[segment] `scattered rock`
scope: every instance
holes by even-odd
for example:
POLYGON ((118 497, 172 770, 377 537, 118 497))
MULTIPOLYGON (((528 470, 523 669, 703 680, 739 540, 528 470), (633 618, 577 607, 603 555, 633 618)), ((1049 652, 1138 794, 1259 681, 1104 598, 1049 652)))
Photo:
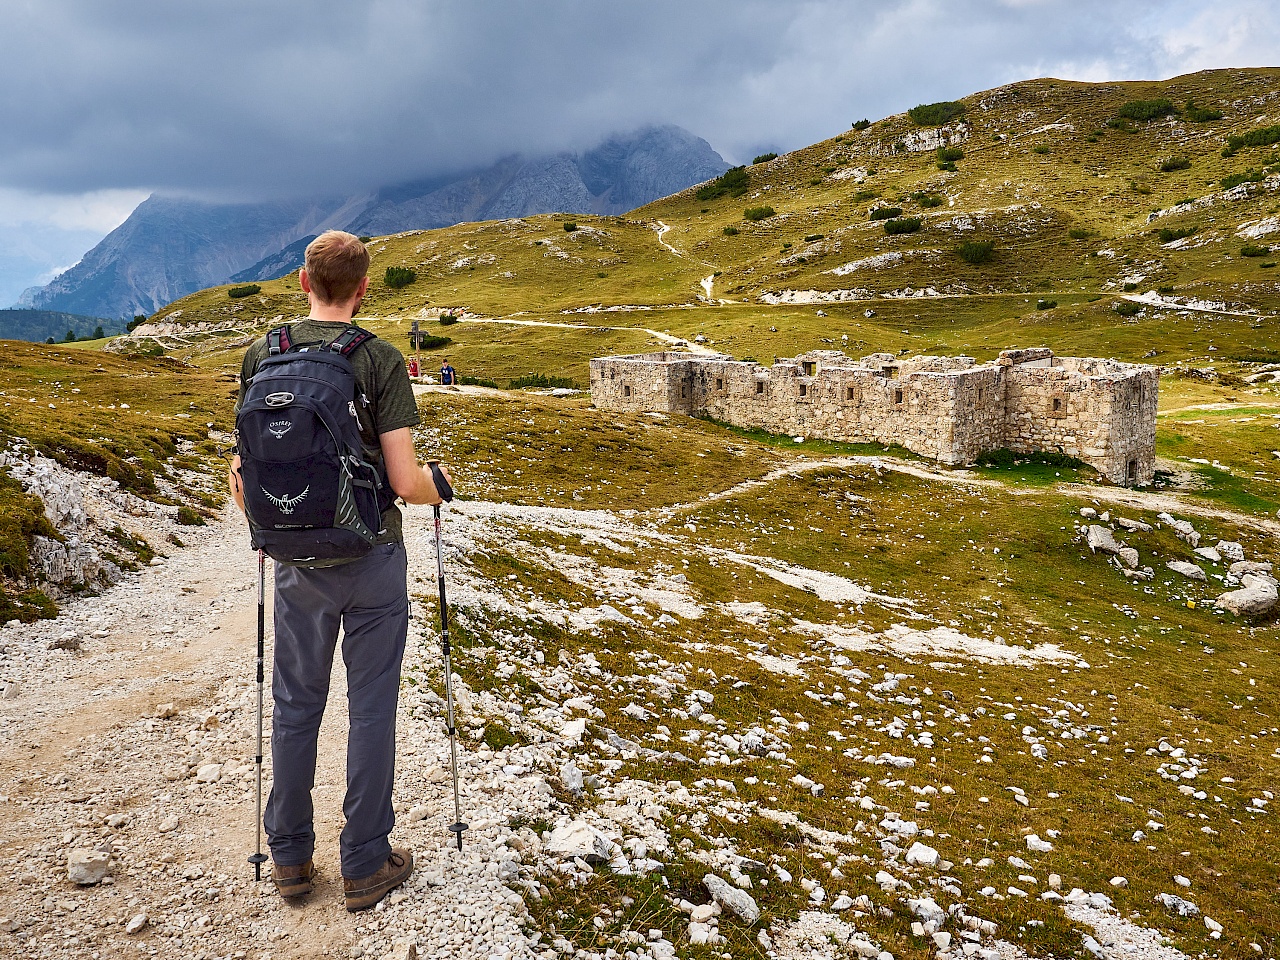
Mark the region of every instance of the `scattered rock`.
POLYGON ((134 935, 142 931, 143 928, 147 926, 149 920, 148 916, 144 911, 133 916, 128 922, 125 927, 126 934, 130 935, 134 935))
POLYGON ((155 716, 160 719, 169 719, 178 716, 178 711, 175 704, 170 702, 158 705, 155 712, 155 716))
POLYGON ((1280 598, 1276 581, 1264 575, 1247 574, 1243 577, 1241 589, 1222 594, 1215 601, 1215 606, 1226 610, 1239 617, 1255 617, 1266 613, 1272 609, 1280 598))
POLYGON ((1156 901, 1170 911, 1182 917, 1189 917, 1199 915, 1200 909, 1193 903, 1180 897, 1170 894, 1163 893, 1156 896, 1156 901))
POLYGON ((1243 547, 1240 543, 1220 540, 1216 545, 1216 549, 1220 553, 1222 557, 1231 562, 1243 562, 1245 558, 1243 547))
POLYGON ((163 833, 167 833, 175 831, 178 827, 180 822, 178 816, 171 814, 163 819, 159 824, 157 828, 158 832, 163 833))
POLYGON ((575 796, 581 796, 584 791, 584 779, 581 771, 573 760, 568 760, 560 769, 559 773, 560 779, 565 789, 575 796))
POLYGON ((1235 576, 1242 576, 1247 573, 1271 573, 1274 565, 1270 562, 1246 561, 1240 561, 1231 564, 1228 571, 1235 576))
POLYGON ((48 649, 53 650, 59 650, 78 651, 81 647, 81 641, 78 635, 71 633, 65 633, 60 637, 49 642, 48 649))
POLYGON ((1156 518, 1162 523, 1168 526, 1181 539, 1193 548, 1198 547, 1201 539, 1200 535, 1189 522, 1176 519, 1167 513, 1162 513, 1156 518))
POLYGON ((1218 550, 1213 547, 1198 547, 1193 552, 1199 557, 1215 564, 1221 562, 1222 556, 1218 550))
POLYGON ((730 884, 715 874, 707 873, 703 879, 704 885, 717 904, 735 914, 746 923, 752 924, 760 917, 760 910, 753 898, 744 891, 730 884))
POLYGON ((932 867, 938 863, 939 855, 936 849, 919 842, 914 842, 907 852, 905 861, 909 864, 932 867))
POLYGON ((557 828, 552 832, 545 849, 550 854, 568 860, 579 858, 591 865, 607 862, 612 858, 617 846, 599 831, 583 821, 577 820, 557 828))
POLYGON ((1028 835, 1025 839, 1027 849, 1032 852, 1043 853, 1049 852, 1053 850, 1053 845, 1050 843, 1041 839, 1038 835, 1033 833, 1028 835))
POLYGON ((215 782, 221 778, 223 768, 222 764, 215 763, 201 765, 196 772, 196 780, 201 783, 210 783, 215 782))
POLYGON ((1098 515, 1096 509, 1089 507, 1081 507, 1078 514, 1084 519, 1090 519, 1088 520, 1096 519, 1098 515))
POLYGON ((6 681, 0 684, 0 698, 7 699, 13 699, 19 697, 21 690, 20 685, 14 681, 6 681))
POLYGON ((78 848, 70 851, 67 856, 67 868, 68 878, 78 885, 89 886, 98 884, 110 874, 110 853, 102 850, 78 848))
POLYGON ((1131 532, 1150 532, 1154 529, 1151 525, 1142 521, 1134 520, 1122 517, 1117 517, 1116 522, 1121 528, 1131 532))
POLYGON ((1175 560, 1167 562, 1166 566, 1171 570, 1193 580, 1202 581, 1207 581, 1207 577, 1203 569, 1197 565, 1186 561, 1175 560))
POLYGON ((1086 541, 1090 551, 1095 553, 1100 550, 1105 554, 1116 555, 1123 545, 1116 541, 1112 532, 1109 528, 1098 525, 1089 525, 1086 529, 1086 541))
POLYGON ((395 944, 392 948, 385 956, 385 960, 418 960, 418 954, 416 944, 412 941, 402 941, 395 944))

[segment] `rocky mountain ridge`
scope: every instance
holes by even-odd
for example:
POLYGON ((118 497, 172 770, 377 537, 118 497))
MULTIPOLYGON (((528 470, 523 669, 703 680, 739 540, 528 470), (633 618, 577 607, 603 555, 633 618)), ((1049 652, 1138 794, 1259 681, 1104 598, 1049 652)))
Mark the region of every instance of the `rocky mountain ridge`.
POLYGON ((675 126, 654 126, 609 138, 591 150, 539 158, 509 156, 484 169, 448 178, 395 185, 365 194, 246 203, 217 203, 153 195, 119 227, 85 255, 80 262, 43 287, 28 289, 19 301, 21 306, 113 317, 152 313, 170 302, 202 288, 226 282, 273 279, 297 267, 307 239, 328 228, 341 228, 369 236, 547 212, 620 213, 718 175, 729 166, 705 141, 675 126))

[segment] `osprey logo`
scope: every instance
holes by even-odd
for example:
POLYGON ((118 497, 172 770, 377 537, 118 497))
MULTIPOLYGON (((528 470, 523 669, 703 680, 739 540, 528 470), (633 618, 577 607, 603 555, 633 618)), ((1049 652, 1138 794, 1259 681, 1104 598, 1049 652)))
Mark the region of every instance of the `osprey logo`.
POLYGON ((289 392, 275 392, 265 396, 265 402, 268 407, 282 407, 290 404, 295 400, 295 395, 289 392))
POLYGON ((276 439, 281 439, 292 429, 293 421, 289 420, 280 420, 269 423, 268 430, 276 439))
POLYGON ((301 493, 295 496, 277 497, 262 487, 262 491, 271 503, 284 515, 291 515, 294 511, 295 507, 305 499, 309 492, 309 484, 301 493))

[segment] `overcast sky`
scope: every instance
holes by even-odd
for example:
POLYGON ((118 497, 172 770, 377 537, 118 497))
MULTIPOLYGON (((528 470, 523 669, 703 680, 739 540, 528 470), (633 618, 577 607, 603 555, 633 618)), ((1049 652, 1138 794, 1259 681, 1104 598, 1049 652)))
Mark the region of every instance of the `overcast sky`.
POLYGON ((1270 0, 522 0, 0 0, 0 131, 0 305, 74 261, 152 191, 248 199, 302 191, 346 192, 486 163, 505 153, 576 149, 645 123, 674 122, 703 137, 729 161, 742 162, 767 149, 784 151, 832 136, 863 116, 874 120, 923 102, 955 98, 1015 80, 1044 76, 1083 80, 1159 79, 1211 67, 1274 66, 1280 58, 1280 4, 1270 0))

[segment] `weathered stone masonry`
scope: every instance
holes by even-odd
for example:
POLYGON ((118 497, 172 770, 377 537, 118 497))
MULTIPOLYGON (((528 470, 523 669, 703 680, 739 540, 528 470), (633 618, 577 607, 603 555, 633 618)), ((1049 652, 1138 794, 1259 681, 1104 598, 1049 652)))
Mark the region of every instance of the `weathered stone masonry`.
POLYGON ((1084 460, 1111 482, 1130 485, 1150 483, 1154 474, 1158 368, 1107 359, 1056 357, 1047 347, 1004 351, 994 363, 979 364, 966 357, 872 355, 855 360, 838 351, 814 351, 767 366, 723 356, 667 352, 599 358, 590 361, 592 402, 601 409, 699 414, 744 427, 844 441, 894 443, 950 466, 971 463, 983 452, 1007 447, 1016 452, 1061 452, 1084 460))

